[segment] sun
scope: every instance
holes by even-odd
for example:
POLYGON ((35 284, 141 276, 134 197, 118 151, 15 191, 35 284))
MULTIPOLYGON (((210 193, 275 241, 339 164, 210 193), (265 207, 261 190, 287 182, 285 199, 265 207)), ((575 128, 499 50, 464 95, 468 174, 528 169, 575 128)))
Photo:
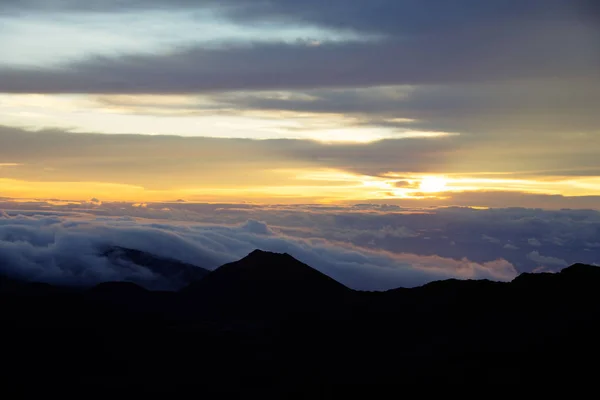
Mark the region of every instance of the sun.
POLYGON ((441 192, 446 189, 447 181, 445 178, 437 176, 428 176, 421 179, 420 183, 419 188, 422 192, 441 192))

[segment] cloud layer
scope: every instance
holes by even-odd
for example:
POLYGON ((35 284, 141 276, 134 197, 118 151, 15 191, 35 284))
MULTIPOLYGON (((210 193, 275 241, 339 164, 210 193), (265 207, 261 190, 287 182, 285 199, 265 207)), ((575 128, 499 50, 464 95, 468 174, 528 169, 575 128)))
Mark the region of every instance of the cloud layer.
POLYGON ((116 264, 102 256, 102 249, 111 246, 131 248, 211 269, 243 257, 256 248, 288 253, 353 288, 370 290, 419 285, 429 281, 451 277, 508 280, 520 272, 557 271, 576 262, 600 265, 600 212, 589 210, 571 210, 549 211, 519 208, 480 210, 464 208, 411 209, 390 205, 367 204, 348 206, 299 205, 295 206, 262 206, 247 204, 150 203, 142 206, 125 203, 65 203, 61 205, 41 201, 37 203, 3 202, 0 206, 7 210, 0 218, 0 258, 4 271, 50 281, 88 283, 116 279, 133 280, 149 286, 156 285, 157 278, 144 269, 116 264))
POLYGON ((121 246, 213 269, 224 263, 242 258, 256 248, 271 251, 286 252, 353 288, 369 290, 380 290, 403 286, 416 286, 430 281, 452 277, 465 278, 486 278, 507 281, 517 275, 511 263, 501 260, 479 264, 466 260, 455 260, 434 256, 419 256, 412 254, 398 254, 361 248, 320 238, 306 239, 275 233, 263 222, 251 220, 239 225, 226 226, 139 221, 126 217, 96 218, 10 215, 4 212, 0 218, 0 267, 3 273, 33 280, 57 283, 89 285, 104 281, 121 280, 133 281, 149 287, 161 287, 159 278, 143 267, 134 265, 124 266, 102 255, 105 249, 112 246, 121 246))

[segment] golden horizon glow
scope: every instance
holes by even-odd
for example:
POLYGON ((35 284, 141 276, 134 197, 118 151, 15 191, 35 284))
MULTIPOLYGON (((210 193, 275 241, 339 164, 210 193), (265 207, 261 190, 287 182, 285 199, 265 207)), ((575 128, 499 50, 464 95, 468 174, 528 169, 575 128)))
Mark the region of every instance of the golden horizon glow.
POLYGON ((89 201, 92 197, 104 201, 122 201, 136 203, 173 201, 175 199, 198 202, 234 202, 286 203, 293 204, 310 202, 325 203, 360 202, 364 200, 411 200, 420 201, 420 199, 439 200, 447 199, 451 193, 493 191, 572 196, 591 195, 600 195, 600 179, 596 177, 572 179, 557 181, 543 181, 528 179, 507 179, 479 178, 464 176, 449 177, 448 175, 403 175, 402 180, 397 177, 360 175, 332 169, 284 169, 275 171, 280 175, 279 179, 268 184, 254 184, 250 186, 222 187, 195 185, 158 190, 149 189, 139 185, 105 182, 45 182, 0 178, 0 193, 7 198, 20 198, 59 199, 77 201, 89 201), (413 183, 406 187, 398 187, 397 183, 408 178, 413 183))

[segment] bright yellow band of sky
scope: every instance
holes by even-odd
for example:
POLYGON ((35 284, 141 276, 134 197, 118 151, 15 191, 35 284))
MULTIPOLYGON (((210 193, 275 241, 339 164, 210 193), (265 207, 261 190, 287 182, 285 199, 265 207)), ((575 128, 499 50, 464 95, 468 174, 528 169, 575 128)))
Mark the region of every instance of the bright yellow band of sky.
POLYGON ((414 175, 408 181, 408 187, 398 187, 394 178, 363 176, 332 170, 298 171, 286 170, 285 174, 287 181, 285 185, 261 185, 230 187, 212 187, 208 186, 184 187, 165 190, 153 190, 134 185, 104 182, 43 182, 0 178, 0 192, 3 197, 16 198, 65 199, 77 201, 86 201, 94 197, 105 201, 150 202, 172 201, 182 199, 187 201, 262 202, 295 203, 317 202, 328 203, 368 200, 388 200, 409 199, 413 200, 443 198, 450 194, 460 192, 495 191, 512 191, 520 193, 573 196, 600 195, 600 178, 596 178, 550 181, 541 181, 521 179, 483 178, 474 177, 434 175, 414 175))

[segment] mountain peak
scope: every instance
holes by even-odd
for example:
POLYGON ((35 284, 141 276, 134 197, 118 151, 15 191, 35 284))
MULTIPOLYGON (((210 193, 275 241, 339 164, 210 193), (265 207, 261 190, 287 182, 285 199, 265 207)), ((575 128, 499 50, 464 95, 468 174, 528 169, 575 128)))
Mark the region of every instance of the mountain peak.
POLYGON ((287 282, 296 284, 300 284, 301 282, 308 283, 314 280, 322 281, 326 281, 332 284, 343 286, 332 278, 303 263, 287 253, 277 253, 256 249, 250 253, 245 257, 238 261, 223 265, 211 274, 213 277, 222 274, 232 275, 247 274, 241 271, 248 271, 249 275, 244 277, 245 280, 252 281, 268 281, 272 283, 280 283, 287 282))
POLYGON ((326 297, 335 296, 340 293, 350 291, 347 287, 326 275, 299 261, 287 253, 275 253, 256 249, 241 260, 223 265, 211 273, 202 280, 190 285, 185 291, 189 293, 196 293, 229 301, 232 299, 241 297, 250 302, 260 299, 269 302, 278 302, 284 299, 294 299, 304 301, 326 297))
POLYGON ((285 258, 289 261, 293 260, 294 262, 300 262, 293 257, 287 253, 281 253, 266 251, 259 249, 255 249, 245 257, 238 261, 244 261, 242 260, 251 261, 263 261, 273 260, 283 261, 285 258))
POLYGON ((287 253, 281 253, 262 250, 257 248, 248 254, 246 257, 258 257, 279 256, 283 256, 292 257, 287 253))
POLYGON ((259 249, 255 249, 246 256, 245 258, 250 258, 263 257, 270 256, 281 255, 281 253, 278 253, 266 251, 259 249))

